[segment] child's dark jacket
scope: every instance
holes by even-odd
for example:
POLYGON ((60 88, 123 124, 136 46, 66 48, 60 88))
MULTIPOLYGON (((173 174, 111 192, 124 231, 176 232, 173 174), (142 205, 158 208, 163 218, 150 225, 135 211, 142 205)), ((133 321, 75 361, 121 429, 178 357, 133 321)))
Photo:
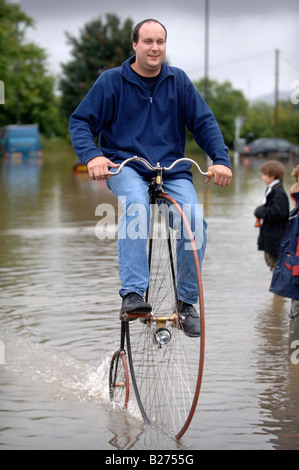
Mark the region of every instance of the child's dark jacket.
POLYGON ((278 254, 280 245, 287 225, 289 213, 289 202, 288 197, 284 189, 281 181, 275 185, 268 196, 265 204, 258 207, 255 211, 255 216, 260 219, 263 219, 258 239, 258 249, 271 254, 278 254))
POLYGON ((281 244, 277 264, 273 274, 270 291, 281 296, 299 300, 299 193, 292 195, 296 201, 297 205, 295 209, 290 213, 286 231, 281 244))

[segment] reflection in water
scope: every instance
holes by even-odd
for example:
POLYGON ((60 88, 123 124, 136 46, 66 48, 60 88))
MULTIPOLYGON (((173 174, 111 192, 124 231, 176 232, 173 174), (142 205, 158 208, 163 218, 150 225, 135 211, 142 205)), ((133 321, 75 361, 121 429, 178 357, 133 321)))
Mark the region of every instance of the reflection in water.
MULTIPOLYGON (((179 444, 156 429, 144 426, 136 409, 132 406, 127 413, 110 405, 108 393, 108 371, 110 359, 119 342, 118 314, 120 306, 116 239, 98 240, 95 232, 97 221, 96 209, 100 203, 111 204, 117 209, 117 202, 103 183, 91 182, 84 175, 72 173, 73 162, 58 166, 46 164, 29 166, 1 163, 0 194, 0 306, 0 340, 5 346, 5 364, 0 364, 1 411, 1 449, 31 448, 134 449, 297 449, 299 440, 299 399, 298 395, 299 365, 299 321, 290 321, 288 317, 290 301, 268 293, 272 273, 266 269, 262 253, 257 251, 253 211, 260 202, 264 189, 258 169, 260 162, 253 161, 249 164, 240 164, 230 188, 219 188, 212 184, 205 186, 198 180, 195 185, 203 202, 208 225, 208 242, 203 274, 206 310, 206 358, 202 389, 197 412, 190 428, 179 444)), ((292 181, 288 175, 285 185, 287 190, 292 181)), ((285 173, 290 176, 291 166, 285 173)))
POLYGON ((259 396, 260 416, 263 432, 269 435, 269 441, 275 449, 299 449, 299 419, 298 396, 299 370, 292 361, 290 347, 294 339, 294 335, 298 334, 298 328, 288 317, 290 305, 290 300, 274 295, 266 309, 260 312, 259 320, 256 326, 258 333, 258 340, 257 345, 259 352, 257 364, 257 383, 263 385, 263 389, 259 396))

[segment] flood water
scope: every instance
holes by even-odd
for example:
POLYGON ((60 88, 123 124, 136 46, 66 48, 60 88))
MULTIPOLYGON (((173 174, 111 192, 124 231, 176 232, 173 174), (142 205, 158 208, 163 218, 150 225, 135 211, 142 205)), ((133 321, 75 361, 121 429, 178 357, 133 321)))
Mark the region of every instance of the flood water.
MULTIPOLYGON (((111 356, 118 346, 120 304, 116 240, 111 237, 104 240, 97 238, 95 229, 99 218, 95 213, 98 204, 116 202, 104 183, 90 182, 84 176, 72 173, 72 164, 77 160, 68 158, 65 164, 26 164, 1 162, 0 185, 0 306, 0 445, 2 450, 11 449, 195 450, 206 449, 299 449, 299 322, 289 320, 290 300, 275 296, 268 292, 271 274, 264 262, 263 253, 257 251, 256 242, 258 232, 254 225, 253 211, 261 202, 265 187, 260 179, 259 162, 254 160, 250 165, 240 162, 230 188, 220 188, 212 184, 204 187, 202 179, 196 182, 208 224, 208 243, 203 269, 203 277, 206 317, 206 351, 203 383, 195 418, 179 444, 153 427, 145 426, 137 413, 119 410, 110 404, 108 393, 108 369, 111 356)), ((287 165, 285 185, 287 190, 293 181, 290 175, 292 166, 290 161, 287 165)))

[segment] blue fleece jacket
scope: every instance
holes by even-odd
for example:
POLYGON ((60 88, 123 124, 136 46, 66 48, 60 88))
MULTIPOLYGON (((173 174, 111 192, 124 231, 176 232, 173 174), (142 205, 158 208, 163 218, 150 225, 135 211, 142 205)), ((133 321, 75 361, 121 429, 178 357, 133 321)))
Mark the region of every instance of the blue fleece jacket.
MULTIPOLYGON (((134 155, 145 158, 154 166, 158 161, 161 166, 168 166, 175 160, 184 156, 185 148, 185 125, 190 130, 199 146, 208 154, 215 164, 221 164, 231 167, 228 151, 217 123, 213 114, 186 74, 181 70, 163 63, 157 85, 152 95, 146 85, 133 71, 130 65, 136 58, 132 57, 123 63, 121 67, 108 70, 101 74, 85 97, 70 117, 70 135, 75 152, 83 164, 98 156, 104 155, 116 163, 120 163, 125 159, 134 155), (95 144, 95 139, 99 135, 98 148, 95 144)), ((185 177, 192 179, 189 163, 182 163, 165 177, 185 177)), ((132 164, 143 176, 149 176, 149 171, 139 164, 132 164)))

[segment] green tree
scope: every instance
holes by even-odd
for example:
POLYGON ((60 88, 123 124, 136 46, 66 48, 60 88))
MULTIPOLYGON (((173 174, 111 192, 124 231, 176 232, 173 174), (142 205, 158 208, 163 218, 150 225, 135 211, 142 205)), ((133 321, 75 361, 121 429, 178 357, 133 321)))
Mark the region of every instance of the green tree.
MULTIPOLYGON (((274 127, 275 129, 274 114, 274 106, 263 102, 256 102, 248 110, 246 117, 246 120, 242 129, 242 136, 247 137, 248 133, 252 133, 255 139, 263 137, 275 137, 274 127)), ((289 102, 279 102, 278 109, 278 135, 280 138, 284 138, 294 143, 299 144, 299 111, 298 106, 293 105, 289 102)))
POLYGON ((8 86, 9 83, 7 79, 11 76, 9 75, 12 65, 16 60, 19 55, 19 44, 24 38, 24 32, 26 28, 33 25, 33 20, 23 13, 17 4, 7 4, 5 0, 0 0, 0 76, 2 81, 6 81, 8 86))
POLYGON ((298 104, 294 105, 287 101, 285 102, 280 102, 278 112, 278 129, 279 137, 282 137, 296 144, 299 144, 299 109, 298 104))
POLYGON ((246 115, 246 119, 243 127, 241 131, 241 135, 245 137, 250 133, 252 133, 255 139, 262 137, 274 137, 274 111, 273 106, 263 102, 257 102, 251 106, 248 110, 246 115))
POLYGON ((119 66, 132 54, 132 43, 131 36, 133 24, 131 20, 127 19, 122 26, 118 17, 113 14, 106 14, 106 22, 102 21, 101 17, 86 24, 80 32, 79 40, 67 33, 68 42, 72 47, 71 53, 73 57, 71 61, 63 65, 63 75, 60 81, 60 89, 62 93, 61 106, 63 115, 68 118, 86 94, 96 80, 104 70, 119 66))
POLYGON ((15 123, 29 124, 34 123, 39 124, 41 131, 47 134, 59 132, 58 108, 54 91, 55 78, 48 74, 46 65, 47 55, 45 51, 35 44, 26 42, 26 30, 34 25, 34 21, 22 12, 18 4, 9 4, 4 0, 0 0, 0 78, 5 84, 5 104, 0 106, 0 126, 15 123))
MULTIPOLYGON (((220 127, 226 143, 229 147, 233 146, 235 134, 235 125, 234 121, 237 116, 242 116, 246 115, 248 107, 248 102, 241 91, 233 89, 232 85, 228 80, 223 83, 219 83, 214 80, 208 80, 208 85, 207 89, 208 93, 208 104, 216 118, 217 121, 220 127)), ((203 97, 205 93, 205 79, 202 79, 194 83, 199 92, 200 92, 203 97)))

